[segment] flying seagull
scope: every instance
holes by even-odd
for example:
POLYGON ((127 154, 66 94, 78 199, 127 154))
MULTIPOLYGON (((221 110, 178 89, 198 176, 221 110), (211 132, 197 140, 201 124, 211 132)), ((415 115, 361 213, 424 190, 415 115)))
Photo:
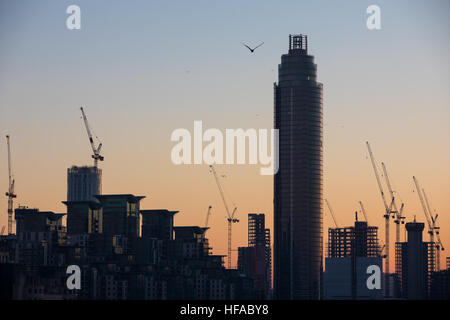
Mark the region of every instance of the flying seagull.
POLYGON ((252 53, 253 53, 255 49, 256 49, 264 44, 264 42, 263 42, 254 48, 253 49, 249 47, 249 46, 244 43, 242 43, 244 46, 248 48, 251 52, 252 53))

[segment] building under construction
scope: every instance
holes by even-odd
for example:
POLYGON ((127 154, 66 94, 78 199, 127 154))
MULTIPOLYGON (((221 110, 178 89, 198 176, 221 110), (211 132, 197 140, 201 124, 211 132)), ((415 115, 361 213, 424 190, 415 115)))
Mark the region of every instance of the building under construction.
POLYGON ((242 273, 256 280, 255 284, 256 298, 259 299, 270 299, 270 294, 272 269, 271 268, 271 262, 270 229, 265 228, 265 216, 262 212, 261 214, 248 214, 248 247, 238 247, 238 270, 242 273))
POLYGON ((424 223, 418 223, 414 221, 405 225, 408 233, 408 238, 407 242, 396 242, 396 276, 398 283, 399 297, 409 299, 427 299, 430 295, 430 287, 432 275, 435 270, 435 251, 436 247, 434 243, 430 242, 423 242, 422 238, 422 234, 424 227, 424 223))
POLYGON ((102 194, 102 171, 100 168, 93 166, 73 166, 67 170, 67 201, 71 202, 78 201, 98 201, 94 196, 102 194))
POLYGON ((330 228, 328 232, 327 255, 325 259, 325 271, 323 280, 323 298, 327 300, 340 299, 338 300, 353 299, 381 299, 383 292, 381 286, 373 290, 369 289, 366 283, 367 279, 367 271, 369 267, 377 266, 380 273, 382 272, 382 262, 381 251, 378 242, 378 227, 368 226, 367 222, 360 222, 356 220, 354 226, 342 228, 330 228))
POLYGON ((337 228, 330 228, 328 232, 327 256, 330 258, 342 258, 354 256, 361 257, 380 257, 380 247, 378 241, 378 227, 374 226, 368 226, 367 222, 355 221, 355 225, 351 227, 337 228))

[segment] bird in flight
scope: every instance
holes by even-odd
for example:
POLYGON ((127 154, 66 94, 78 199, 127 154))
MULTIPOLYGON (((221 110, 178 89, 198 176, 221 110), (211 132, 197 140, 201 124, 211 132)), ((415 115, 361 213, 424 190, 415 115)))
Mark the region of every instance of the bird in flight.
POLYGON ((244 43, 242 43, 244 46, 248 48, 251 52, 252 53, 253 53, 255 49, 256 49, 264 44, 264 42, 263 42, 254 48, 253 49, 244 43))

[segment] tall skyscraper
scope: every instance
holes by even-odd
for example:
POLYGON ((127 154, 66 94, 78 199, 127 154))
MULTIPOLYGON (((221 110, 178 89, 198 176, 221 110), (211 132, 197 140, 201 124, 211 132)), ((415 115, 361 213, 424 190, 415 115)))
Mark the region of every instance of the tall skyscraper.
POLYGON ((73 166, 67 170, 67 201, 71 202, 78 201, 97 201, 97 199, 93 196, 97 195, 101 195, 102 191, 101 184, 102 170, 96 167, 84 166, 81 167, 73 166))
POLYGON ((279 130, 279 168, 274 180, 274 280, 275 298, 280 299, 320 299, 320 281, 322 264, 322 188, 322 84, 317 82, 317 67, 312 56, 308 54, 307 35, 289 35, 289 54, 283 54, 278 69, 279 75, 278 84, 274 84, 275 128, 279 130))

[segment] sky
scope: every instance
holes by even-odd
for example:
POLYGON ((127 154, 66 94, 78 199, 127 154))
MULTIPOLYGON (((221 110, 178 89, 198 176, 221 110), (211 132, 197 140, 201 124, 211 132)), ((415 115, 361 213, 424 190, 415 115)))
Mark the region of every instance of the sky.
MULTIPOLYGON (((15 204, 59 212, 66 211, 61 201, 66 199, 66 171, 71 165, 92 165, 91 152, 79 107, 83 105, 93 130, 103 143, 103 194, 129 193, 146 196, 141 208, 180 210, 175 219, 175 225, 203 225, 209 205, 213 206, 208 234, 214 254, 226 254, 226 213, 213 177, 205 165, 173 165, 169 155, 175 143, 169 140, 171 133, 178 128, 193 130, 193 120, 202 120, 204 128, 243 128, 270 129, 273 125, 273 83, 277 81, 277 66, 288 49, 288 34, 308 34, 309 53, 314 55, 318 68, 318 79, 324 86, 324 195, 333 207, 339 226, 351 225, 360 200, 365 204, 370 223, 379 226, 379 238, 384 241, 383 206, 364 141, 370 141, 377 162, 385 162, 398 198, 404 202, 407 221, 426 221, 411 176, 417 176, 439 217, 445 257, 450 249, 450 98, 450 30, 447 16, 450 6, 449 1, 362 1, 220 1, 216 0, 168 1, 62 1, 0 0, 0 132, 4 143, 0 146, 0 180, 5 192, 8 188, 6 134, 11 135, 13 165, 17 197, 15 204), (81 7, 81 30, 68 30, 66 8, 73 3, 81 7), (381 30, 368 30, 366 9, 371 3, 381 7, 381 30), (240 42, 253 46, 265 43, 252 54, 240 42)), ((247 245, 247 213, 265 213, 268 227, 273 226, 273 177, 259 175, 259 165, 217 165, 229 202, 236 203, 239 222, 233 226, 233 247, 247 245)), ((7 224, 7 196, 0 199, 0 226, 7 224)), ((335 226, 326 208, 323 225, 325 242, 328 228, 335 226)), ((395 236, 392 223, 391 240, 395 236)))

